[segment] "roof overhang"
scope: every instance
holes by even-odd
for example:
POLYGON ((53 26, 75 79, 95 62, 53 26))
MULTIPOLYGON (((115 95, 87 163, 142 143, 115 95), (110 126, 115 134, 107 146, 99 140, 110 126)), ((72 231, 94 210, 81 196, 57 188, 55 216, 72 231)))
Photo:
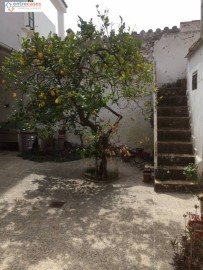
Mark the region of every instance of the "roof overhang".
POLYGON ((68 6, 64 0, 61 0, 65 7, 68 8, 68 6))
POLYGON ((66 10, 68 7, 65 1, 66 0, 51 0, 52 3, 57 10, 62 12, 65 13, 66 13, 66 10))
POLYGON ((203 42, 202 38, 200 38, 194 43, 193 44, 190 48, 189 47, 188 53, 185 57, 185 58, 189 58, 203 43, 203 42))

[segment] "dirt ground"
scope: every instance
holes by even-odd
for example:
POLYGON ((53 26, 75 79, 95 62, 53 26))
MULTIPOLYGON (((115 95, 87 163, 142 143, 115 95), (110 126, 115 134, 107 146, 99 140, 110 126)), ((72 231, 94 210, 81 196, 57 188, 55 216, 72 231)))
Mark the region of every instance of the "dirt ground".
POLYGON ((131 164, 119 162, 113 165, 119 168, 120 176, 119 180, 107 183, 91 182, 83 179, 84 169, 90 165, 91 160, 83 160, 60 163, 49 162, 39 163, 21 159, 15 152, 0 151, 0 270, 116 270, 171 270, 172 249, 169 241, 184 231, 184 224, 183 214, 194 209, 194 205, 198 203, 196 195, 172 193, 167 194, 155 193, 152 184, 146 184, 142 182, 142 172, 131 164))

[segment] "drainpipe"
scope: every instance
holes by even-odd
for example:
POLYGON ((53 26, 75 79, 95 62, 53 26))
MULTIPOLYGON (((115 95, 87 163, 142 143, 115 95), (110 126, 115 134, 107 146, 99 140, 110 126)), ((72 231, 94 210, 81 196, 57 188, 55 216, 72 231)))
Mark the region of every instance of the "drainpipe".
POLYGON ((200 37, 203 41, 203 0, 201 0, 201 30, 200 37))

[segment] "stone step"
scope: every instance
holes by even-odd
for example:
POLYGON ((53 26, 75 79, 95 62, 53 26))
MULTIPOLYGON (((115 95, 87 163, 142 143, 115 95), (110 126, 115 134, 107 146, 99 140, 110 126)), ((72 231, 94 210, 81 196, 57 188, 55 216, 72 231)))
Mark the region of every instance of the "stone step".
POLYGON ((161 128, 174 128, 185 129, 189 129, 190 127, 190 121, 189 117, 167 117, 163 116, 165 117, 159 117, 157 118, 158 130, 161 128))
POLYGON ((158 106, 187 106, 187 97, 185 96, 168 96, 166 97, 165 97, 158 99, 158 106))
POLYGON ((191 140, 191 133, 190 129, 158 129, 158 133, 157 135, 158 141, 185 141, 190 142, 191 140))
POLYGON ((166 96, 178 96, 176 95, 182 96, 186 96, 186 89, 180 88, 168 88, 166 89, 159 89, 157 93, 157 97, 166 96))
POLYGON ((180 106, 174 107, 176 106, 170 107, 169 106, 163 107, 165 106, 159 107, 158 105, 157 109, 157 113, 158 117, 161 116, 172 116, 176 117, 180 116, 185 117, 189 116, 188 109, 188 107, 186 106, 180 106))
POLYGON ((163 153, 170 153, 189 154, 193 154, 193 146, 191 142, 173 141, 159 141, 157 142, 158 150, 158 154, 163 153))
POLYGON ((155 177, 156 179, 165 180, 186 180, 186 178, 184 174, 183 175, 184 167, 185 166, 159 166, 155 173, 155 177))
POLYGON ((159 179, 155 179, 154 184, 154 190, 157 192, 182 192, 186 193, 191 192, 189 193, 193 192, 195 193, 199 191, 199 186, 197 183, 189 181, 179 180, 174 180, 160 181, 159 179))
POLYGON ((179 155, 181 154, 158 154, 158 166, 160 165, 169 166, 173 166, 171 165, 178 166, 186 166, 190 163, 195 163, 195 159, 194 155, 189 155, 185 154, 179 155))

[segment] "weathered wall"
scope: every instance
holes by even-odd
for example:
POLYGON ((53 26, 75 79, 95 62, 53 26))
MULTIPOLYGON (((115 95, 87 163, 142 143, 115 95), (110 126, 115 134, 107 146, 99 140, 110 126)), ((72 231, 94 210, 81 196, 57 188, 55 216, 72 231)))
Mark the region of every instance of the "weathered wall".
POLYGON ((203 104, 203 53, 203 44, 189 57, 188 62, 187 79, 188 83, 187 90, 188 90, 189 102, 191 118, 191 122, 192 128, 193 138, 195 149, 196 162, 199 166, 199 170, 203 172, 203 116, 203 112, 202 108, 203 104), (192 74, 196 71, 198 72, 197 83, 197 88, 196 90, 192 90, 192 74))
MULTIPOLYGON (((150 123, 150 119, 146 120, 146 112, 144 104, 146 100, 139 100, 139 106, 143 109, 141 110, 134 102, 128 103, 124 101, 120 104, 120 109, 116 106, 112 107, 115 111, 123 116, 119 124, 119 128, 117 132, 113 137, 114 142, 118 144, 125 144, 131 147, 143 147, 147 150, 151 150, 153 146, 153 131, 150 123)), ((107 121, 109 120, 112 125, 118 118, 110 112, 105 109, 102 113, 102 117, 107 121)))
POLYGON ((200 30, 197 30, 197 23, 195 22, 193 27, 192 23, 187 23, 182 23, 180 28, 178 32, 174 33, 167 33, 162 35, 161 39, 156 41, 154 47, 154 59, 156 63, 156 78, 157 86, 160 86, 164 84, 176 82, 179 79, 186 78, 187 62, 185 57, 190 46, 198 39, 200 34, 200 30))
MULTIPOLYGON (((135 38, 143 39, 143 52, 146 58, 152 62, 155 62, 156 68, 156 85, 160 86, 164 84, 175 82, 178 79, 186 78, 187 62, 186 55, 190 46, 199 38, 200 32, 200 21, 192 21, 190 22, 180 22, 180 29, 175 26, 171 29, 166 26, 163 30, 157 29, 154 33, 151 29, 148 32, 142 31, 139 34, 135 32, 134 33, 135 38)), ((149 122, 145 120, 144 116, 139 109, 134 106, 129 106, 121 113, 125 116, 121 121, 118 136, 118 140, 115 136, 118 142, 126 144, 133 147, 138 147, 142 146, 146 149, 153 149, 153 130, 149 122)), ((112 122, 113 122, 114 116, 109 113, 105 112, 103 114, 105 118, 112 122)), ((72 139, 74 138, 68 135, 68 139, 72 139)))
POLYGON ((134 36, 143 40, 144 43, 143 50, 147 58, 155 62, 156 68, 156 85, 159 86, 165 84, 174 82, 180 79, 186 78, 187 62, 185 57, 191 45, 199 38, 200 34, 200 20, 195 20, 197 21, 181 22, 179 29, 176 25, 170 29, 166 27, 162 30, 158 28, 154 33, 151 29, 147 31, 149 32, 141 31, 139 35, 135 31, 134 36))
MULTIPOLYGON (((138 147, 142 147, 149 152, 153 150, 153 130, 149 119, 146 120, 146 110, 144 110, 144 105, 145 100, 140 100, 139 105, 143 110, 142 110, 134 103, 127 103, 123 101, 118 108, 117 104, 112 107, 115 111, 123 116, 119 124, 119 127, 116 132, 111 137, 111 142, 118 144, 116 145, 125 144, 128 146, 133 148, 138 147)), ((101 112, 100 117, 106 124, 112 125, 116 122, 117 118, 114 114, 104 108, 101 112)), ((71 134, 67 134, 66 139, 67 141, 75 143, 80 143, 80 138, 77 136, 71 134)), ((84 136, 84 143, 88 143, 88 141, 84 136)))

